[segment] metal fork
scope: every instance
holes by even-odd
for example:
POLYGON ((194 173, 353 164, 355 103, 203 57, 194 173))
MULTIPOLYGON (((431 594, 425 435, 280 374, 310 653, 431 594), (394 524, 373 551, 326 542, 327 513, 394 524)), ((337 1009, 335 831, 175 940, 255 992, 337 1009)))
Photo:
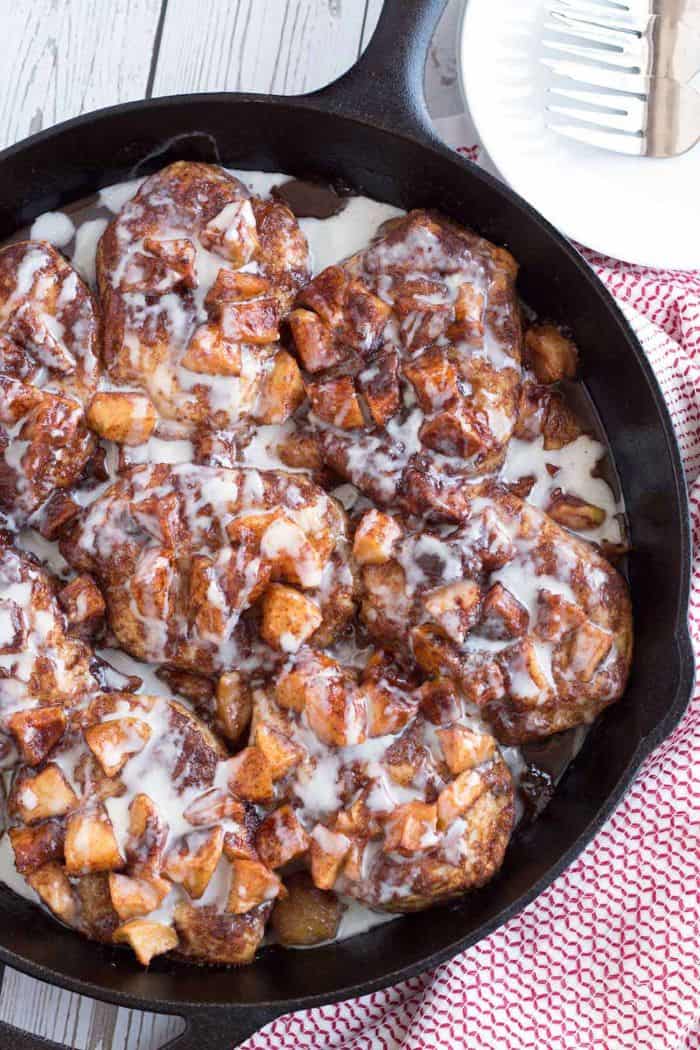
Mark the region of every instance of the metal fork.
POLYGON ((689 14, 694 15, 700 14, 700 0, 571 0, 560 0, 561 5, 580 9, 587 6, 594 14, 600 13, 618 18, 633 17, 641 17, 659 14, 671 20, 680 20, 689 14))
POLYGON ((563 62, 551 64, 557 74, 577 81, 582 84, 581 90, 557 86, 549 89, 550 104, 546 107, 549 114, 568 117, 578 123, 548 122, 548 126, 555 132, 588 144, 626 154, 655 157, 672 157, 685 153, 700 141, 700 94, 691 87, 667 78, 632 77, 635 83, 629 87, 635 94, 616 94, 596 92, 586 89, 593 85, 609 88, 614 86, 602 71, 581 73, 581 68, 574 63, 563 62))
POLYGON ((700 69, 700 6, 696 13, 686 9, 684 20, 678 21, 657 13, 619 15, 611 8, 599 8, 599 13, 594 13, 590 1, 554 0, 549 5, 549 18, 545 23, 543 41, 547 48, 586 62, 603 63, 620 71, 650 76, 670 77, 684 83, 691 79, 700 69))
MULTIPOLYGON (((555 83, 548 86, 547 125, 558 133, 606 149, 634 155, 669 157, 685 153, 700 141, 700 93, 686 83, 700 68, 700 33, 693 30, 693 17, 700 27, 700 0, 685 0, 684 13, 692 22, 674 23, 657 13, 623 12, 626 18, 598 0, 552 0, 547 29, 579 38, 580 44, 544 38, 546 46, 560 54, 541 59, 557 76, 577 83, 555 83), (559 117, 567 117, 574 123, 562 123, 559 117), (688 5, 699 5, 696 15, 688 5)), ((650 6, 654 0, 619 0, 629 8, 633 4, 650 6)))

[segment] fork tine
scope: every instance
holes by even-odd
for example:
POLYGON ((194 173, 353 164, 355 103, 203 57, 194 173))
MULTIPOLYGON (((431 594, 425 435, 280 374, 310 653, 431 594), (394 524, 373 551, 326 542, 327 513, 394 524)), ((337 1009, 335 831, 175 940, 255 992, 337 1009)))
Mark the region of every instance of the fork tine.
POLYGON ((645 104, 644 100, 640 99, 636 95, 613 94, 580 89, 574 89, 558 85, 553 85, 548 90, 548 94, 586 103, 593 106, 622 113, 638 112, 643 115, 645 104))
POLYGON ((584 18, 574 17, 551 10, 549 15, 553 21, 545 22, 544 29, 577 36, 621 49, 623 53, 639 54, 643 47, 643 42, 636 31, 628 31, 598 26, 584 18))
MULTIPOLYGON (((579 105, 573 104, 548 104, 546 108, 548 112, 579 120, 594 125, 598 128, 606 128, 616 131, 637 134, 643 130, 644 122, 644 115, 643 104, 636 99, 630 100, 638 103, 641 109, 624 112, 605 112, 599 109, 581 109, 579 105)), ((556 93, 551 92, 550 97, 556 99, 556 93)), ((580 103, 581 99, 573 99, 573 103, 580 103)))
POLYGON ((597 131, 581 126, 553 123, 546 125, 558 134, 571 138, 583 143, 618 152, 636 156, 645 155, 648 140, 643 136, 635 136, 605 131, 597 131))
POLYGON ((550 0, 548 11, 551 16, 558 16, 578 20, 593 20, 598 26, 608 26, 612 28, 625 29, 640 33, 644 32, 649 24, 649 14, 640 15, 620 9, 611 8, 606 6, 591 6, 590 0, 550 0))
MULTIPOLYGON (((558 51, 564 54, 573 56, 586 62, 601 63, 614 68, 624 75, 628 73, 639 73, 641 66, 638 60, 641 56, 629 56, 619 52, 607 50, 599 47, 587 47, 570 43, 566 43, 543 37, 542 42, 547 48, 558 51)), ((585 66, 581 68, 581 72, 587 74, 589 68, 598 68, 585 66)))
POLYGON ((579 63, 547 57, 543 57, 539 60, 557 75, 583 83, 631 94, 646 96, 649 90, 650 78, 646 76, 629 72, 615 72, 591 65, 584 66, 579 63))

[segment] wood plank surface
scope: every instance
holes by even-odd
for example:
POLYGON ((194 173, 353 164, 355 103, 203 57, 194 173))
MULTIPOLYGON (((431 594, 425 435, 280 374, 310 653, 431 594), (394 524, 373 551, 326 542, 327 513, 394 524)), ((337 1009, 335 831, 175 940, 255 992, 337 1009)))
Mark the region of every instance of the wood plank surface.
POLYGON ((143 97, 146 91, 154 41, 161 8, 161 0, 20 0, 1 0, 3 49, 0 71, 0 147, 4 147, 46 127, 83 112, 116 103, 143 97))
POLYGON ((381 5, 373 0, 239 0, 210 0, 205 4, 195 4, 188 0, 168 0, 153 90, 154 96, 175 92, 228 90, 286 94, 302 94, 330 82, 352 65, 360 53, 363 35, 369 40, 381 5))
MULTIPOLYGON (((357 59, 373 33, 384 0, 102 0, 0 0, 5 48, 0 71, 0 147, 62 120, 95 108, 150 95, 227 89, 291 94, 312 91, 335 79, 357 59)), ((22 1029, 50 1038, 75 1050, 155 1050, 184 1028, 180 1019, 121 1009, 54 988, 6 968, 0 998, 0 1018, 22 1029)), ((440 117, 460 111, 454 60, 454 41, 462 0, 450 0, 433 43, 426 73, 426 91, 431 112, 440 117)))

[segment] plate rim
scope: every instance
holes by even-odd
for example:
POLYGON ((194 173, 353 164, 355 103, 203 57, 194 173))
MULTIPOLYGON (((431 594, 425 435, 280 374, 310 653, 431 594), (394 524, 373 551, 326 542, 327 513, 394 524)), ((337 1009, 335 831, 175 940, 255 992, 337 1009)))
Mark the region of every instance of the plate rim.
MULTIPOLYGON (((482 144, 498 176, 539 211, 566 237, 578 245, 618 262, 637 267, 666 271, 678 271, 689 273, 700 270, 700 251, 695 262, 681 262, 640 255, 620 253, 619 248, 604 241, 597 244, 589 243, 568 227, 568 222, 562 222, 557 214, 542 210, 538 204, 530 201, 511 171, 509 165, 504 165, 497 160, 491 144, 492 140, 484 121, 479 120, 470 102, 467 87, 468 63, 465 59, 465 52, 468 46, 469 24, 479 0, 462 0, 462 9, 456 37, 456 53, 457 79, 462 101, 473 122, 482 144)), ((700 143, 695 148, 700 151, 700 143)))

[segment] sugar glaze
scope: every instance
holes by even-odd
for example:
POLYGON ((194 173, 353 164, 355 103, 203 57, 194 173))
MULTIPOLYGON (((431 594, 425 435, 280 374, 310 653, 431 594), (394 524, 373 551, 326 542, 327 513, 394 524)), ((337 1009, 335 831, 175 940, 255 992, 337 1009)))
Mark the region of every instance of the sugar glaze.
MULTIPOLYGON (((606 509, 606 521, 595 534, 587 533, 585 539, 618 541, 621 537, 618 516, 625 511, 607 483, 592 473, 606 451, 601 443, 585 436, 559 452, 546 452, 535 444, 513 440, 501 475, 506 481, 519 479, 526 465, 528 474, 536 474, 536 482, 527 500, 538 506, 546 506, 552 481, 546 464, 559 468, 558 484, 565 478, 567 490, 606 509)), ((46 213, 35 220, 30 236, 47 240, 65 252, 85 279, 95 286, 95 253, 98 241, 111 218, 137 192, 142 180, 134 180, 101 190, 98 205, 89 207, 89 215, 82 219, 79 211, 46 213)), ((362 197, 352 197, 341 213, 328 219, 302 218, 298 221, 310 244, 314 273, 349 256, 367 244, 383 221, 402 214, 400 209, 362 197)), ((263 469, 288 469, 274 452, 286 425, 263 427, 244 451, 244 465, 263 469)), ((134 462, 190 462, 193 448, 188 441, 167 442, 154 437, 148 444, 129 451, 134 462)), ((394 916, 380 915, 353 901, 341 921, 337 939, 356 935, 394 916)), ((115 651, 104 654, 116 666, 143 679, 142 692, 172 696, 163 682, 154 677, 152 668, 115 651)), ((50 544, 29 528, 23 532, 19 545, 41 557, 54 571, 63 572, 66 567, 54 544, 50 544)), ((0 843, 0 880, 34 901, 37 895, 16 874, 6 835, 0 843)), ((264 195, 289 176, 277 173, 231 171, 255 193, 264 195)), ((355 503, 359 497, 351 485, 343 485, 343 502, 355 503)), ((517 749, 506 749, 514 770, 523 764, 517 749)))

